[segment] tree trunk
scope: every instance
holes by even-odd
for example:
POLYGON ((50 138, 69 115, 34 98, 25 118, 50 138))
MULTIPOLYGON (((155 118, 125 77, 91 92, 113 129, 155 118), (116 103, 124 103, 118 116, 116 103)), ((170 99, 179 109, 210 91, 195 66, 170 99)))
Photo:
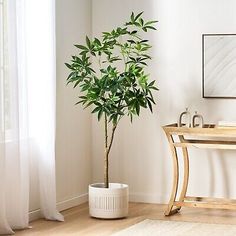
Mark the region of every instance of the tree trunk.
POLYGON ((109 157, 108 152, 108 129, 107 125, 108 127, 107 117, 105 113, 105 146, 104 161, 104 187, 107 188, 109 187, 109 178, 108 165, 109 167, 108 160, 108 155, 109 157))
POLYGON ((113 143, 115 131, 117 126, 117 124, 113 124, 112 130, 111 137, 109 144, 108 143, 108 123, 106 113, 105 115, 105 144, 104 161, 104 186, 105 188, 109 188, 109 154, 113 143))
POLYGON ((105 150, 105 154, 104 167, 104 186, 105 188, 109 188, 109 173, 108 169, 109 165, 108 160, 108 154, 107 150, 105 150))

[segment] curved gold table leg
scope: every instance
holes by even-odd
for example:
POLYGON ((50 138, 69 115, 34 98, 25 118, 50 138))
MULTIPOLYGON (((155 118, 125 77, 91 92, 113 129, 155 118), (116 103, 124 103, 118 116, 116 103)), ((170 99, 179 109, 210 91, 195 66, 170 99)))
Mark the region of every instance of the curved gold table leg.
POLYGON ((168 205, 167 209, 165 212, 165 216, 168 216, 173 214, 177 212, 180 208, 173 209, 173 205, 176 198, 178 188, 179 176, 179 170, 178 159, 176 149, 173 144, 174 142, 173 137, 170 135, 166 133, 166 135, 168 139, 170 146, 172 155, 173 163, 173 171, 174 171, 172 192, 171 195, 168 205))
MULTIPOLYGON (((182 147, 183 156, 184 160, 184 175, 182 189, 180 194, 179 201, 182 201, 183 202, 186 195, 188 185, 189 177, 189 159, 187 147, 182 147)), ((179 136, 180 142, 184 142, 184 137, 181 135, 179 136)))

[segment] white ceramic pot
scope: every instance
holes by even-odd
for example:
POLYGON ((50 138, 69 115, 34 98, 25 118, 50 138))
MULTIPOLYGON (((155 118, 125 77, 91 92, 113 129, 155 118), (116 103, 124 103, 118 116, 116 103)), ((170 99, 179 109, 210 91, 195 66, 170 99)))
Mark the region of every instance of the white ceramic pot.
POLYGON ((116 183, 111 183, 109 184, 109 188, 104 188, 104 184, 102 183, 97 183, 89 185, 89 212, 92 217, 107 219, 113 219, 126 217, 128 214, 128 185, 124 184, 116 183))

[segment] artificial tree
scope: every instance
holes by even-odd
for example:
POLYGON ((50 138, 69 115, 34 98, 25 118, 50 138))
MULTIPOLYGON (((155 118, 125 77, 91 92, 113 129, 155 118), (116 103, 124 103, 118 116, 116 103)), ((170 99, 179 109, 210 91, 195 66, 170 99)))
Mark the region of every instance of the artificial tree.
POLYGON ((142 12, 136 15, 132 13, 129 21, 122 26, 116 28, 109 32, 103 32, 101 39, 96 38, 92 39, 86 36, 86 45, 75 45, 79 50, 78 55, 72 56, 71 63, 64 63, 71 71, 67 79, 67 83, 72 83, 75 89, 78 85, 80 89, 80 95, 76 104, 81 104, 86 108, 92 106, 92 113, 96 113, 99 121, 104 117, 104 140, 105 144, 104 161, 104 187, 109 188, 109 156, 117 126, 122 117, 128 115, 132 123, 133 116, 139 116, 140 112, 140 108, 149 108, 152 113, 152 106, 155 102, 153 97, 152 90, 158 90, 155 84, 155 80, 149 82, 149 74, 146 73, 147 63, 151 58, 148 52, 151 47, 148 40, 143 38, 143 35, 150 30, 157 30, 153 25, 158 21, 143 21, 142 12), (109 128, 111 128, 111 134, 108 138, 109 128), (91 63, 93 62, 97 61, 97 66, 91 63))

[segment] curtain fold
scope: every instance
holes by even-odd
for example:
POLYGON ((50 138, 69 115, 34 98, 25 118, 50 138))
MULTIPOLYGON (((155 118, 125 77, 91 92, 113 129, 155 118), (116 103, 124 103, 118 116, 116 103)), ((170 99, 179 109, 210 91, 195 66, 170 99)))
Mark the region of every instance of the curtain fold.
POLYGON ((56 211, 56 205, 55 172, 55 131, 56 87, 56 72, 55 33, 55 0, 26 0, 26 24, 27 62, 28 92, 29 101, 28 105, 29 115, 29 135, 32 140, 31 150, 33 150, 33 156, 36 152, 39 171, 40 198, 41 206, 41 210, 45 218, 49 219, 63 221, 63 216, 56 211))
POLYGON ((34 158, 37 160, 38 176, 40 198, 40 208, 43 216, 48 219, 63 221, 63 216, 56 210, 55 167, 55 108, 56 90, 55 59, 55 0, 3 0, 5 9, 4 21, 1 25, 4 29, 4 34, 1 38, 4 46, 4 55, 2 64, 4 69, 0 75, 0 192, 0 234, 12 234, 14 229, 28 228, 29 196, 29 158, 34 158))
POLYGON ((24 36, 25 31, 24 24, 24 11, 25 4, 24 0, 12 1, 4 1, 4 15, 2 27, 4 27, 4 33, 2 38, 3 42, 4 55, 2 64, 4 69, 1 74, 1 122, 0 158, 1 160, 0 170, 1 176, 1 182, 0 186, 1 190, 0 205, 1 218, 0 219, 0 234, 13 233, 12 228, 17 229, 25 228, 28 226, 29 194, 29 189, 28 146, 27 108, 26 100, 25 87, 27 82, 26 79, 24 36))

